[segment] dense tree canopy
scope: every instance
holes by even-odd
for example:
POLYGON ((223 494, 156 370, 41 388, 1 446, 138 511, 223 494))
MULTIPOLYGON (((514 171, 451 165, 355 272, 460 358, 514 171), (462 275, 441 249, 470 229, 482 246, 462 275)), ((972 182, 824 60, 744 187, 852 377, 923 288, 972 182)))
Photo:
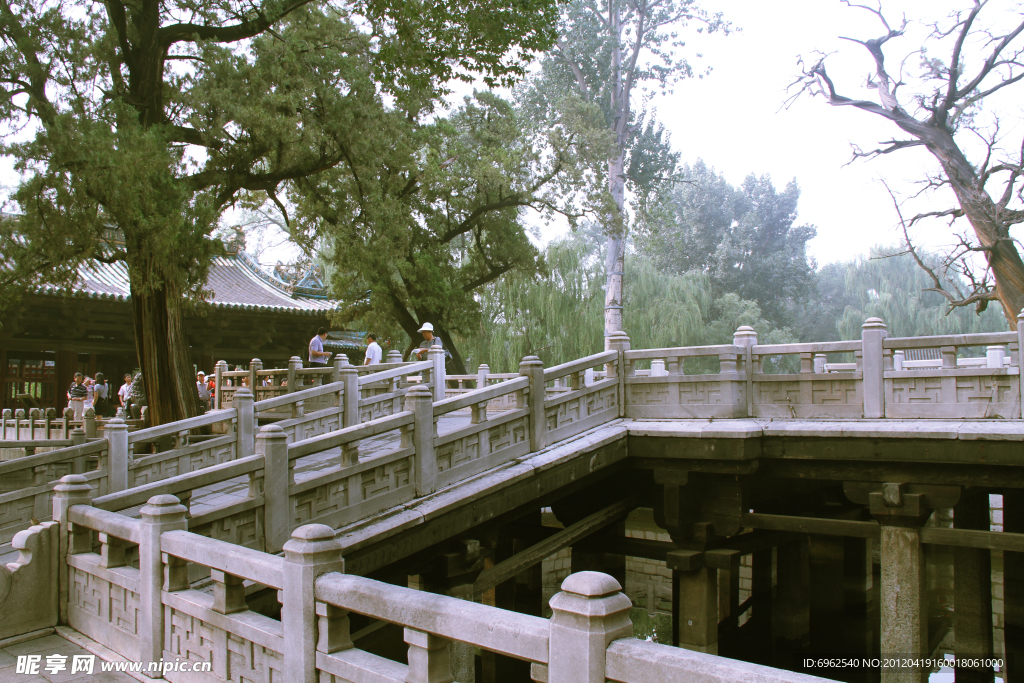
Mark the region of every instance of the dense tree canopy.
POLYGON ((542 59, 542 69, 524 96, 538 120, 555 120, 561 110, 576 108, 578 102, 595 103, 603 113, 601 128, 609 140, 609 153, 591 168, 591 181, 603 190, 600 199, 590 205, 606 236, 605 334, 623 328, 623 274, 630 215, 627 196, 634 197, 633 216, 642 219, 643 200, 658 184, 673 176, 678 159, 648 103, 654 91, 670 89, 677 81, 696 75, 685 54, 685 31, 710 32, 728 28, 720 15, 708 14, 694 0, 572 0, 565 4, 554 49, 542 59))
POLYGON ((734 293, 744 299, 756 301, 764 314, 778 326, 789 325, 787 312, 792 303, 813 293, 814 262, 807 257, 806 245, 817 233, 813 226, 795 226, 799 191, 795 181, 791 181, 783 192, 778 192, 768 176, 748 176, 740 188, 735 188, 699 159, 693 166, 683 166, 680 175, 686 180, 671 186, 636 238, 638 252, 667 273, 701 272, 707 275, 717 294, 734 293))
POLYGON ((476 290, 514 270, 531 276, 544 268, 538 251, 529 241, 522 214, 530 208, 545 214, 572 209, 588 149, 578 126, 569 120, 538 128, 523 119, 512 105, 491 92, 477 93, 450 116, 421 123, 404 116, 393 117, 387 136, 378 136, 375 152, 359 155, 359 160, 293 183, 292 197, 299 209, 295 228, 301 238, 317 244, 333 272, 332 282, 345 304, 341 322, 359 320, 362 325, 396 337, 401 330, 416 344, 420 324, 430 322, 453 355, 453 370, 464 373, 462 354, 454 336, 477 327, 480 309, 476 290))
POLYGON ((151 0, 97 4, 83 1, 0 0, 0 116, 7 130, 0 153, 14 157, 24 178, 14 197, 22 213, 17 229, 6 223, 0 237, 0 261, 5 265, 1 292, 45 281, 71 285, 79 264, 90 259, 124 261, 130 276, 137 349, 154 420, 161 423, 194 414, 198 407, 183 328, 183 307, 200 298, 209 258, 219 246, 209 238, 225 208, 248 194, 273 196, 288 183, 320 174, 342 163, 358 165, 360 154, 376 154, 395 125, 396 107, 403 117, 428 115, 448 78, 481 75, 489 82, 507 84, 522 73, 530 52, 550 45, 555 17, 554 3, 544 0, 438 2, 267 0, 263 2, 151 0), (32 136, 18 143, 9 134, 19 128, 32 136), (118 228, 124 242, 111 239, 110 227, 118 228))

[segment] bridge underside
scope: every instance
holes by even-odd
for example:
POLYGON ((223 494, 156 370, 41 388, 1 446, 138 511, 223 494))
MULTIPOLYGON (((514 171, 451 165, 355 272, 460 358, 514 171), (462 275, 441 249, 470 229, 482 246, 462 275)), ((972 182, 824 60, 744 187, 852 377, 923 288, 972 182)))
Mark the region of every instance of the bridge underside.
MULTIPOLYGON (((852 421, 846 422, 731 420, 654 421, 618 420, 564 443, 339 531, 345 550, 346 571, 543 616, 550 596, 567 573, 594 569, 615 575, 633 600, 636 623, 646 611, 652 635, 684 647, 794 669, 803 656, 867 655, 918 651, 1022 658, 1021 611, 1024 601, 1024 459, 1021 455, 1024 427, 1016 423, 852 421), (886 600, 901 594, 898 614, 886 609, 886 600)), ((464 653, 461 681, 478 675, 484 680, 528 680, 524 665, 497 655, 464 653)), ((365 623, 368 640, 401 648, 401 635, 365 623)), ((867 673, 829 671, 828 677, 870 681, 867 673)))

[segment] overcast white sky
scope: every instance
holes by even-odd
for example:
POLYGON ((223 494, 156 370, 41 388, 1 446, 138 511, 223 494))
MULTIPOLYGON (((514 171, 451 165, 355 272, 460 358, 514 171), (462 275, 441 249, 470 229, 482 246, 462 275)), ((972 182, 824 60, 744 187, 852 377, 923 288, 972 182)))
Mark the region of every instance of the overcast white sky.
MULTIPOLYGON (((844 165, 851 159, 851 141, 867 150, 901 132, 882 118, 847 107, 832 107, 822 98, 803 98, 788 110, 780 110, 787 87, 798 74, 797 55, 812 58, 812 51, 837 52, 825 63, 841 94, 870 98, 873 92, 862 87, 873 64, 865 48, 837 37, 875 38, 883 34, 877 19, 867 11, 849 8, 837 0, 710 0, 705 6, 723 11, 742 30, 727 37, 714 36, 690 43, 714 69, 707 78, 680 83, 674 94, 659 103, 659 118, 671 132, 674 145, 688 162, 701 158, 722 172, 730 183, 739 185, 748 173, 769 174, 779 190, 795 176, 801 189, 799 222, 817 225, 818 234, 809 247, 819 264, 851 258, 877 244, 896 244, 900 239, 892 202, 879 180, 884 177, 898 194, 910 194, 917 189, 912 183, 937 166, 925 151, 911 148, 883 158, 844 165)), ((885 7, 890 23, 898 22, 904 11, 911 21, 905 38, 893 39, 886 49, 888 71, 897 71, 902 56, 915 48, 929 29, 924 23, 941 19, 953 9, 971 5, 963 0, 887 1, 885 7)), ((1024 100, 1019 89, 1015 98, 1001 97, 996 104, 1011 146, 1019 149, 1024 100)), ((945 223, 936 221, 913 230, 914 241, 934 247, 950 242, 950 232, 945 223)), ((922 211, 949 207, 940 197, 933 197, 915 206, 922 211)), ((1015 2, 992 0, 994 10, 1009 13, 1015 2)), ((917 73, 918 58, 907 60, 908 73, 917 73)))
MULTIPOLYGON (((841 35, 863 38, 880 36, 882 28, 870 13, 850 8, 835 0, 704 0, 705 8, 722 11, 740 30, 729 36, 698 36, 687 46, 704 57, 692 59, 696 66, 712 65, 711 75, 679 83, 673 94, 657 99, 658 117, 672 133, 672 142, 688 163, 700 158, 723 173, 731 184, 739 185, 748 173, 769 174, 779 190, 795 177, 802 191, 798 224, 816 224, 819 234, 810 244, 810 253, 820 264, 852 258, 877 244, 894 245, 900 240, 895 212, 880 179, 884 177, 898 194, 907 195, 915 191, 913 183, 936 165, 923 150, 906 150, 884 158, 850 163, 852 141, 868 149, 900 132, 878 116, 845 107, 831 107, 821 98, 802 98, 789 109, 782 109, 787 87, 798 74, 797 55, 812 59, 814 50, 836 52, 827 62, 830 74, 842 93, 869 98, 875 93, 862 87, 873 65, 863 47, 837 39, 841 35)), ((970 4, 965 0, 889 0, 885 9, 894 22, 905 12, 911 21, 906 38, 894 39, 887 47, 887 65, 893 73, 904 55, 915 49, 928 31, 927 22, 941 19, 952 9, 970 4)), ((1024 103, 1019 90, 994 102, 1012 148, 1020 144, 1024 103)), ((917 243, 934 249, 951 242, 951 232, 942 221, 916 226, 913 236, 917 243)), ((951 204, 939 196, 920 199, 914 208, 920 211, 946 208, 951 204)), ((17 182, 8 159, 0 159, 0 186, 17 182)), ((991 0, 990 7, 1003 13, 1020 12, 1018 1, 991 0)), ((553 226, 543 231, 544 242, 558 235, 565 227, 553 226)), ((908 60, 908 73, 917 72, 917 57, 908 60)))

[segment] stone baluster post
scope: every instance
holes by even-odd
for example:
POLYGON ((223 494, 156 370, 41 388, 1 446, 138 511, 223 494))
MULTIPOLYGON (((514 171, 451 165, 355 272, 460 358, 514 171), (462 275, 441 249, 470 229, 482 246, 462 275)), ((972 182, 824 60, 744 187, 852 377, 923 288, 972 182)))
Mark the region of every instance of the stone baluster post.
MULTIPOLYGON (((750 326, 741 326, 734 332, 733 345, 744 348, 739 365, 738 371, 744 375, 745 381, 745 388, 746 416, 751 418, 754 414, 753 374, 760 372, 759 358, 754 356, 753 348, 758 342, 756 331, 750 326)), ((683 373, 682 360, 680 360, 679 373, 683 373)))
POLYGON ((487 376, 490 371, 488 364, 479 364, 477 372, 476 389, 482 389, 487 387, 487 376))
POLYGON ((258 377, 257 372, 263 370, 263 364, 261 359, 257 358, 253 358, 250 362, 249 369, 249 388, 255 398, 257 394, 257 387, 260 386, 262 380, 258 377))
MULTIPOLYGON (((281 617, 284 640, 285 680, 289 683, 317 683, 319 679, 316 664, 316 655, 318 647, 318 620, 315 593, 315 583, 318 577, 328 572, 345 572, 341 544, 335 538, 334 529, 322 524, 311 524, 297 528, 283 547, 285 560, 282 591, 282 606, 281 617)), ((330 643, 324 643, 328 652, 330 643)))
MULTIPOLYGON (((351 366, 346 355, 344 354, 338 354, 334 359, 332 363, 333 372, 332 375, 332 383, 338 383, 342 381, 342 369, 348 366, 351 366)), ((340 402, 337 407, 340 407, 340 402)))
POLYGON ((82 474, 65 475, 54 488, 54 494, 52 502, 52 517, 59 525, 59 554, 57 560, 59 586, 58 591, 59 619, 62 624, 68 624, 68 604, 70 589, 67 555, 92 551, 91 530, 75 530, 69 519, 69 509, 75 505, 91 505, 90 497, 92 489, 82 474))
POLYGON ((83 418, 83 424, 85 436, 88 438, 97 438, 97 421, 95 411, 93 408, 88 408, 84 411, 83 418))
POLYGON ((544 448, 547 444, 545 409, 545 399, 546 395, 543 363, 537 356, 525 356, 521 362, 519 375, 529 377, 529 397, 527 405, 529 409, 529 435, 531 452, 536 452, 544 448))
POLYGON ((867 319, 862 327, 863 380, 864 418, 880 418, 885 417, 883 363, 883 340, 888 336, 886 324, 879 318, 872 317, 867 319))
POLYGON ((815 354, 813 361, 813 372, 816 374, 824 374, 826 370, 825 368, 827 361, 827 354, 815 354))
POLYGON ((651 362, 651 376, 666 376, 668 373, 664 359, 653 359, 651 362))
POLYGON ((402 363, 402 355, 400 351, 396 350, 393 350, 388 352, 385 362, 389 364, 394 363, 402 363))
POLYGON ((128 473, 129 447, 128 428, 124 421, 118 418, 113 418, 106 423, 104 431, 108 443, 107 468, 107 484, 106 493, 113 493, 128 489, 128 473))
MULTIPOLYGON (((882 485, 882 491, 869 493, 869 511, 881 524, 880 650, 880 657, 895 655, 909 658, 929 656, 928 630, 927 587, 925 575, 925 558, 920 535, 922 526, 931 512, 922 494, 905 494, 901 484, 887 483, 882 485)), ((928 671, 908 668, 890 668, 882 670, 882 683, 924 683, 928 678, 928 671)))
POLYGON ((265 547, 266 552, 275 553, 281 550, 288 538, 291 515, 291 505, 289 489, 293 482, 293 475, 289 464, 287 435, 279 425, 273 424, 262 427, 256 438, 256 452, 264 456, 264 513, 265 547))
POLYGON ((236 433, 236 458, 240 459, 255 454, 255 440, 256 420, 254 406, 254 395, 249 389, 242 387, 235 392, 234 399, 234 406, 237 410, 236 433))
POLYGON ((605 366, 606 378, 614 376, 618 377, 618 393, 619 417, 626 417, 626 378, 634 376, 634 363, 626 359, 625 355, 631 348, 630 339, 626 333, 621 331, 615 331, 606 340, 607 349, 618 351, 618 360, 614 365, 610 363, 605 366))
POLYGON ((430 390, 423 386, 414 386, 407 391, 405 399, 405 410, 412 411, 414 415, 412 442, 415 452, 415 480, 416 496, 422 496, 434 492, 436 487, 437 465, 434 448, 435 424, 433 414, 432 396, 430 390))
MULTIPOLYGON (((72 473, 79 474, 84 474, 86 470, 86 456, 80 455, 72 459, 72 473)), ((81 428, 77 428, 72 431, 72 446, 78 446, 86 444, 86 431, 81 428)))
POLYGON ((344 398, 343 427, 350 427, 358 425, 360 421, 359 402, 361 397, 361 393, 358 380, 359 380, 358 371, 354 366, 349 366, 344 368, 340 371, 341 381, 344 385, 344 398))
POLYGON ((407 658, 408 664, 406 683, 451 683, 455 680, 451 670, 451 660, 449 646, 451 641, 434 635, 412 629, 406 628, 404 632, 404 640, 409 645, 407 658))
POLYGON ((897 371, 902 371, 904 368, 905 355, 905 351, 901 349, 902 350, 895 350, 893 353, 893 369, 897 371))
POLYGON ((223 373, 227 371, 227 363, 223 360, 219 360, 215 365, 214 371, 215 377, 215 384, 214 409, 220 409, 222 404, 222 399, 224 382, 223 373))
POLYGON ((1005 355, 1005 347, 1001 346, 988 346, 986 350, 986 368, 1002 369, 1004 367, 1003 362, 1005 355))
MULTIPOLYGON (((26 414, 24 409, 17 409, 14 414, 15 424, 15 440, 31 440, 31 430, 26 437, 23 432, 24 427, 23 426, 26 420, 26 414)), ((74 420, 74 409, 69 407, 71 411, 71 420, 74 420)), ((65 438, 69 438, 66 435, 65 438)))
POLYGON ((299 381, 299 377, 296 373, 296 371, 302 368, 302 362, 300 358, 296 356, 292 356, 288 361, 287 366, 287 393, 293 393, 300 390, 299 381))
POLYGON ((434 402, 442 401, 445 397, 446 378, 445 361, 445 354, 443 349, 433 345, 428 351, 428 359, 433 363, 432 368, 431 375, 433 382, 433 398, 434 402))
POLYGON ((628 615, 632 603, 621 591, 621 585, 610 575, 587 571, 570 575, 561 583, 561 591, 549 601, 553 612, 550 621, 548 683, 606 683, 606 649, 613 640, 631 637, 634 629, 628 615))
POLYGON ((141 519, 141 537, 139 545, 139 595, 138 628, 140 649, 138 658, 144 662, 157 662, 163 658, 164 633, 164 611, 162 603, 162 593, 165 583, 164 569, 160 544, 161 534, 167 531, 187 529, 186 509, 174 495, 162 494, 150 498, 140 511, 141 519))

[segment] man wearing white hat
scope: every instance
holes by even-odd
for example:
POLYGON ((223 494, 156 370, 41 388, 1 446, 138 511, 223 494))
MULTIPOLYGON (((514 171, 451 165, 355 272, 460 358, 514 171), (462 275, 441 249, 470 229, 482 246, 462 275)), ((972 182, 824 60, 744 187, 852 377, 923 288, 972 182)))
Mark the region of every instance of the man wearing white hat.
POLYGON ((431 323, 425 322, 418 331, 422 334, 424 340, 414 352, 419 360, 425 360, 429 349, 433 346, 437 346, 443 349, 443 344, 440 338, 433 334, 433 327, 431 323))

